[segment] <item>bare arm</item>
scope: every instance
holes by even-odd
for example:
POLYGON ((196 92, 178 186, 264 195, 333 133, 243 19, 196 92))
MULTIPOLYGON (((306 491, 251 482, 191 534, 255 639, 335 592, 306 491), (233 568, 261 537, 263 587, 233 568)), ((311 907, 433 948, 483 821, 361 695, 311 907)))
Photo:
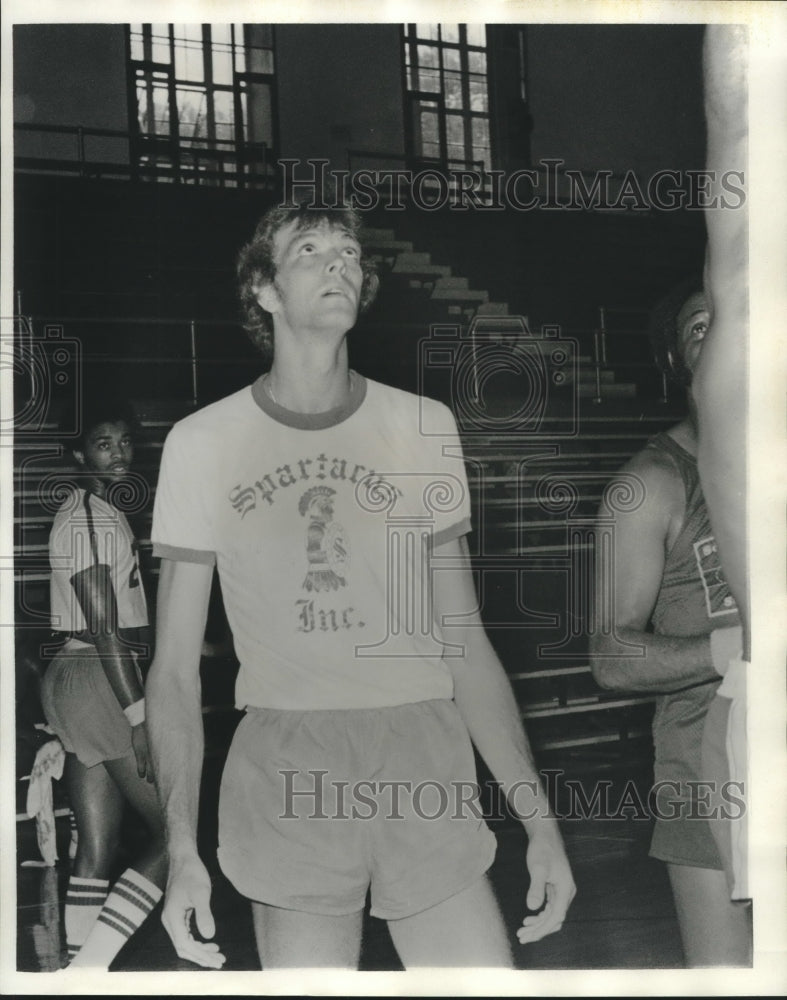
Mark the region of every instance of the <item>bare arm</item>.
MULTIPOLYGON (((706 291, 711 309, 711 320, 692 386, 699 419, 698 461, 702 484, 727 581, 740 609, 747 651, 749 618, 746 513, 747 452, 748 248, 748 209, 745 201, 737 207, 706 209, 708 241, 706 265, 706 291)), ((748 139, 747 30, 738 26, 712 25, 706 29, 704 60, 706 117, 708 134, 707 168, 716 174, 716 188, 725 172, 747 169, 748 139)))
MULTIPOLYGON (((94 564, 72 576, 71 583, 85 618, 87 634, 95 645, 108 681, 122 709, 140 701, 144 696, 135 661, 130 649, 118 633, 118 613, 116 596, 112 582, 110 566, 103 564, 94 564)), ((132 727, 132 744, 140 777, 154 778, 149 763, 147 738, 144 720, 132 727)))
POLYGON ((199 669, 212 575, 212 566, 162 559, 158 596, 156 655, 148 678, 146 697, 148 721, 159 793, 165 815, 170 863, 163 921, 179 956, 215 969, 224 962, 216 944, 197 941, 191 933, 190 922, 193 913, 202 937, 213 937, 215 928, 209 906, 210 879, 198 856, 196 838, 200 783, 204 750, 199 669))
POLYGON ((435 553, 435 567, 445 558, 450 559, 451 570, 434 573, 435 616, 439 624, 445 617, 473 610, 459 625, 442 624, 446 642, 461 644, 464 648, 464 656, 445 658, 453 674, 456 704, 476 747, 522 819, 529 841, 527 863, 532 878, 526 905, 534 910, 541 906, 546 895, 547 905, 538 916, 526 918, 518 937, 522 943, 536 940, 561 928, 575 888, 556 821, 549 809, 508 677, 486 635, 478 612, 466 541, 462 538, 439 547, 435 553))
POLYGON ((106 676, 122 708, 126 708, 143 697, 143 691, 130 650, 118 634, 118 616, 117 603, 109 566, 105 564, 95 564, 72 576, 71 582, 87 624, 87 632, 98 650, 106 676))
POLYGON ((636 456, 626 468, 627 475, 637 475, 643 487, 643 501, 636 509, 612 512, 603 501, 599 515, 600 519, 613 518, 614 557, 611 566, 606 563, 601 548, 601 532, 596 533, 595 632, 590 638, 591 667, 597 683, 605 689, 660 694, 720 677, 713 665, 710 643, 708 635, 688 637, 657 635, 647 630, 657 599, 663 576, 668 541, 680 528, 685 507, 683 484, 677 472, 667 461, 646 454, 636 456))

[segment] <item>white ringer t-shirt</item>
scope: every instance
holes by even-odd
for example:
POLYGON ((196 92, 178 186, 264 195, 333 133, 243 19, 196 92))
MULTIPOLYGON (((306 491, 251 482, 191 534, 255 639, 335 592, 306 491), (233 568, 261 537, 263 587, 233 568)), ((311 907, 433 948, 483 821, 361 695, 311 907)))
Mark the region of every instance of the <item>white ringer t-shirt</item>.
POLYGON ((470 531, 470 499, 454 416, 445 405, 354 375, 348 405, 318 414, 299 414, 271 402, 260 381, 185 418, 173 427, 165 442, 154 510, 153 532, 154 554, 169 559, 217 565, 240 668, 236 689, 236 705, 289 709, 368 708, 453 697, 453 680, 443 656, 444 644, 432 610, 428 551, 470 531))

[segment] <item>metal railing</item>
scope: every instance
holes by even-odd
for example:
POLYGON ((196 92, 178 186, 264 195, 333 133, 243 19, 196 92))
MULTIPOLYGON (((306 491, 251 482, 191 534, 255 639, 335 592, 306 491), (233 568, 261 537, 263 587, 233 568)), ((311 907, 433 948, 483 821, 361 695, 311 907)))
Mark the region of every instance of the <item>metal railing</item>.
POLYGON ((22 172, 73 174, 83 177, 106 177, 130 180, 148 180, 229 187, 273 188, 278 180, 277 165, 270 148, 265 142, 237 142, 233 140, 180 138, 104 128, 15 122, 15 170, 22 172), (42 137, 64 137, 69 140, 58 149, 57 141, 45 141, 42 137), (38 136, 40 149, 36 151, 33 143, 25 140, 24 136, 38 136))

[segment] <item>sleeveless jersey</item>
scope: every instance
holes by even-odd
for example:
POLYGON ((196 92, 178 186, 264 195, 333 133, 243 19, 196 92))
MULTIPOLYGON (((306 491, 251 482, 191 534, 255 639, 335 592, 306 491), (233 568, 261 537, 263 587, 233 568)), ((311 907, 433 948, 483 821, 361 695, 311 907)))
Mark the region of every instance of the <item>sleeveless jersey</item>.
MULTIPOLYGON (((738 609, 725 580, 700 483, 696 459, 667 434, 663 433, 652 438, 647 447, 669 457, 684 485, 686 502, 683 526, 667 556, 661 585, 651 620, 654 633, 686 637, 708 634, 716 628, 739 624, 738 609)), ((653 725, 655 755, 654 774, 656 783, 667 782, 664 798, 674 802, 683 801, 685 810, 694 795, 687 781, 703 781, 708 777, 701 773, 701 742, 705 716, 720 682, 721 678, 658 697, 653 725)), ((695 819, 685 822, 657 819, 652 853, 667 860, 709 867, 720 867, 707 822, 695 819)), ((668 805, 662 809, 668 816, 674 807, 668 805)))
POLYGON ((686 504, 683 527, 667 557, 661 585, 652 619, 655 633, 677 636, 692 636, 709 633, 716 628, 739 624, 737 607, 723 575, 717 549, 700 483, 696 459, 664 432, 653 438, 647 446, 669 456, 680 475, 685 488, 686 504))

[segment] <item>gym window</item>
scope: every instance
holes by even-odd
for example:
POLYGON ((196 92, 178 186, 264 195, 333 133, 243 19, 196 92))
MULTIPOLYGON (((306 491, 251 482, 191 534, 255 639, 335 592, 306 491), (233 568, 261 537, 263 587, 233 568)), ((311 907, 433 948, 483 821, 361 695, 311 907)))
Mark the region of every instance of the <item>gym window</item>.
POLYGON ((272 179, 276 161, 275 82, 275 59, 273 27, 267 24, 130 24, 128 37, 133 161, 139 177, 160 181, 225 186, 266 186, 272 179))
POLYGON ((407 101, 407 136, 409 156, 415 168, 432 165, 438 168, 488 170, 493 167, 490 137, 490 115, 487 73, 486 28, 484 24, 406 24, 403 30, 407 101))

